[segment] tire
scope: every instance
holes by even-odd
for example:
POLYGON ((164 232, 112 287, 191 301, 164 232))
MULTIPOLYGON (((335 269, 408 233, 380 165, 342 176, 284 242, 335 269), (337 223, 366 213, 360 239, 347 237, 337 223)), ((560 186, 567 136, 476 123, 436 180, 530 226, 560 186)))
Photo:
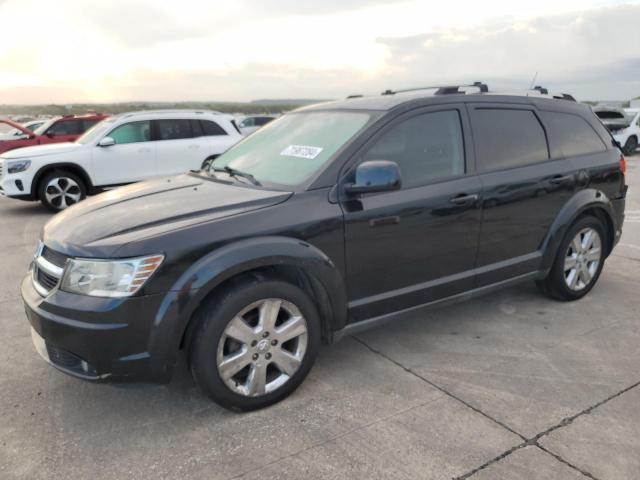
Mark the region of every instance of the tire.
POLYGON ((293 284, 277 279, 256 279, 248 277, 209 299, 201 306, 194 319, 197 323, 189 348, 189 362, 193 377, 203 392, 220 405, 230 410, 247 411, 263 408, 282 400, 293 392, 303 381, 313 365, 319 348, 321 336, 320 320, 314 303, 305 292, 293 284))
POLYGON ((632 155, 636 150, 638 146, 638 141, 637 137, 633 136, 632 136, 627 139, 627 140, 622 150, 625 155, 632 155))
POLYGON ((607 244, 607 238, 604 226, 598 218, 591 216, 579 217, 568 231, 559 247, 555 257, 554 263, 547 277, 536 282, 540 290, 547 295, 557 300, 570 301, 580 299, 590 291, 596 283, 604 266, 605 258, 604 252, 607 244))
POLYGON ((87 190, 84 181, 77 175, 71 172, 63 170, 58 170, 46 174, 40 181, 38 185, 38 197, 43 205, 52 212, 59 212, 80 201, 86 197, 87 190))

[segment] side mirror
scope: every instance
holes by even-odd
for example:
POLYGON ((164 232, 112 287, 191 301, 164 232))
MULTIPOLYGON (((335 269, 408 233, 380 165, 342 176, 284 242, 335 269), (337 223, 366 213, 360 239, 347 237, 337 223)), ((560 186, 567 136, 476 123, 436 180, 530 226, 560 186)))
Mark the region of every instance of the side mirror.
POLYGON ((54 138, 55 136, 55 134, 51 132, 47 132, 46 135, 49 138, 54 138))
POLYGON ((115 140, 111 137, 107 137, 109 136, 105 137, 99 141, 98 146, 103 147, 107 147, 112 146, 116 144, 115 140))
POLYGON ((345 191, 348 193, 358 194, 363 193, 389 191, 396 190, 401 187, 401 177, 399 168, 396 162, 381 160, 372 160, 361 163, 356 169, 355 176, 355 182, 350 184, 345 185, 345 191))

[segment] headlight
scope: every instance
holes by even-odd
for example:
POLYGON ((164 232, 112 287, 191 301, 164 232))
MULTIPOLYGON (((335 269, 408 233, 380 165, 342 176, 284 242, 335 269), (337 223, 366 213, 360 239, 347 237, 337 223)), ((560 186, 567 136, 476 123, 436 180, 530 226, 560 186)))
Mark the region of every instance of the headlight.
POLYGON ((18 161, 11 161, 7 162, 7 170, 9 174, 19 173, 24 171, 28 169, 31 164, 31 160, 22 160, 18 161))
POLYGON ((60 288, 64 291, 98 297, 127 297, 136 293, 159 267, 165 258, 162 254, 144 257, 116 260, 69 259, 65 269, 60 288))

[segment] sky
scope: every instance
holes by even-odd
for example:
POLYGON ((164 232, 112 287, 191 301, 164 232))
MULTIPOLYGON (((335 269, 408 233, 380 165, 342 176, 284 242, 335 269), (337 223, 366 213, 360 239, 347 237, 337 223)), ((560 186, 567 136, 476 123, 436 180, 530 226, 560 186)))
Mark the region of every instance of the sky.
POLYGON ((573 0, 538 0, 525 2, 497 0, 443 2, 395 0, 172 0, 0 0, 0 104, 70 103, 132 101, 243 101, 270 98, 340 98, 350 94, 374 94, 386 90, 428 85, 466 83, 482 80, 495 90, 527 89, 537 71, 537 84, 575 95, 578 99, 623 100, 640 96, 640 2, 573 0))

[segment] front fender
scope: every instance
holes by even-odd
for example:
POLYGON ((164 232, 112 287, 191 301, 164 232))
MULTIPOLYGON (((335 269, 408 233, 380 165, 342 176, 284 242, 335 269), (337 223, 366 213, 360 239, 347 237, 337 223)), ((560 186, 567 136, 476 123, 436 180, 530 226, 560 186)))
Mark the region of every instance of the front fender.
POLYGON ((167 356, 167 365, 174 365, 182 337, 193 314, 207 296, 224 281, 241 273, 267 266, 289 266, 301 268, 324 288, 332 313, 329 328, 336 331, 345 325, 347 316, 347 303, 345 287, 342 277, 329 257, 316 247, 301 240, 287 237, 272 236, 248 239, 236 242, 210 252, 195 263, 181 275, 166 295, 155 317, 150 339, 149 351, 152 355, 167 356))
POLYGON ((575 220, 583 213, 588 210, 599 209, 612 223, 614 232, 617 227, 615 224, 616 218, 611 200, 601 190, 590 188, 578 192, 564 205, 551 226, 541 248, 543 252, 543 258, 541 266, 541 270, 548 271, 552 266, 559 246, 566 233, 575 220))

